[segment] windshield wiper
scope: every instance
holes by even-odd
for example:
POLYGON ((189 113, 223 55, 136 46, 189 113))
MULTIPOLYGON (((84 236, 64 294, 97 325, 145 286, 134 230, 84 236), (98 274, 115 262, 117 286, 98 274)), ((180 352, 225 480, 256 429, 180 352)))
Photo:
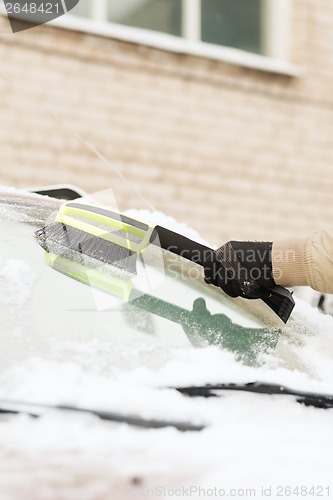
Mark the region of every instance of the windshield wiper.
MULTIPOLYGON (((0 415, 15 415, 24 414, 34 418, 38 418, 48 411, 53 410, 80 413, 84 413, 96 416, 102 420, 110 422, 123 423, 140 428, 147 429, 159 429, 168 427, 172 427, 182 432, 191 431, 201 431, 207 427, 203 424, 193 424, 189 422, 147 419, 115 412, 64 405, 51 405, 26 402, 1 400, 0 405, 0 415)), ((294 396, 297 402, 309 406, 322 409, 333 409, 333 395, 294 390, 281 385, 257 382, 251 382, 243 384, 229 383, 223 384, 213 384, 201 386, 197 386, 179 387, 173 388, 185 396, 194 397, 203 397, 205 398, 221 396, 224 392, 233 391, 247 392, 267 395, 294 396)))
POLYGON ((96 416, 102 420, 110 422, 121 423, 125 423, 131 426, 148 429, 157 429, 169 427, 172 427, 180 431, 200 431, 204 429, 206 425, 194 424, 187 422, 151 419, 147 419, 137 416, 133 416, 120 413, 94 409, 90 409, 72 406, 62 405, 53 405, 14 401, 1 400, 0 403, 0 415, 15 415, 24 414, 36 418, 42 417, 44 413, 50 410, 54 410, 79 413, 84 413, 96 416))
POLYGON ((201 386, 177 387, 176 390, 185 395, 192 397, 203 397, 207 398, 212 397, 217 397, 221 396, 221 393, 229 391, 238 391, 263 394, 268 395, 295 396, 297 402, 309 406, 325 409, 333 409, 333 395, 324 394, 301 391, 291 389, 282 385, 258 382, 251 382, 243 384, 232 383, 212 384, 201 386))

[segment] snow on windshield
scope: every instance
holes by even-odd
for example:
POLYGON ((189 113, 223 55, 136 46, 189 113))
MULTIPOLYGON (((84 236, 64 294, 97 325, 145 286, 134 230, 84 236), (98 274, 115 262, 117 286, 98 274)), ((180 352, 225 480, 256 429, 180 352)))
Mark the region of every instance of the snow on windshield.
MULTIPOLYGON (((265 381, 309 391, 333 392, 333 319, 298 299, 291 321, 279 336, 277 346, 258 352, 257 363, 249 363, 230 350, 208 343, 193 348, 181 324, 160 318, 156 335, 147 314, 137 309, 124 314, 118 311, 96 311, 89 288, 56 272, 44 263, 42 251, 32 237, 35 227, 22 223, 21 215, 7 207, 0 212, 2 235, 0 261, 0 304, 2 321, 0 360, 0 398, 52 404, 65 404, 139 414, 146 417, 208 423, 208 429, 197 435, 180 434, 173 429, 142 431, 126 426, 112 426, 89 416, 72 416, 51 413, 33 422, 27 417, 2 421, 0 427, 0 488, 10 494, 17 491, 20 498, 43 498, 43 490, 29 473, 29 468, 37 468, 43 476, 42 485, 49 484, 49 498, 103 498, 111 488, 147 496, 147 488, 185 486, 194 483, 206 488, 219 487, 259 488, 271 481, 293 484, 306 479, 324 485, 331 476, 331 453, 333 442, 330 413, 297 405, 293 399, 246 394, 229 394, 224 398, 190 399, 166 388, 207 383, 265 381), (63 494, 55 493, 65 476, 68 480, 63 494), (282 461, 285 466, 283 479, 279 474, 282 461), (57 466, 52 468, 52 457, 57 457, 57 466)), ((266 325, 228 299, 219 305, 216 297, 199 282, 178 291, 170 282, 158 299, 166 301, 179 292, 177 304, 190 311, 199 288, 210 310, 228 315, 243 328, 261 328, 266 325)), ((161 223, 194 239, 200 236, 162 214, 149 214, 133 210, 131 215, 161 223)))
MULTIPOLYGON (((231 300, 203 283, 202 279, 192 279, 193 264, 186 262, 172 261, 173 271, 177 263, 179 275, 166 275, 162 286, 154 290, 153 295, 145 294, 121 310, 96 310, 96 293, 77 282, 51 270, 44 262, 43 253, 32 237, 34 230, 29 224, 20 224, 27 210, 17 210, 11 205, 2 205, 2 245, 1 270, 2 285, 0 296, 4 319, 13 323, 13 329, 24 331, 24 343, 30 345, 30 352, 45 359, 73 361, 97 373, 109 372, 118 378, 122 376, 129 377, 128 370, 133 373, 133 380, 137 377, 136 371, 147 370, 152 382, 158 380, 157 368, 164 372, 163 383, 167 384, 167 367, 180 357, 180 366, 184 362, 183 357, 197 356, 191 346, 208 353, 218 346, 218 355, 231 357, 235 370, 227 362, 228 369, 224 370, 225 362, 205 362, 199 371, 195 361, 193 369, 170 371, 170 379, 176 373, 180 385, 196 380, 197 383, 258 379, 288 384, 292 381, 296 388, 314 387, 329 391, 332 387, 332 318, 321 314, 301 301, 297 301, 297 306, 286 328, 275 322, 271 327, 247 310, 254 301, 231 300), (256 367, 252 376, 246 372, 246 365, 256 367), (19 229, 13 235, 13 225, 15 218, 19 229), (21 309, 22 317, 16 312, 21 309)), ((131 209, 127 214, 154 224, 158 223, 207 245, 198 233, 162 213, 131 209)), ((13 349, 5 365, 18 362, 17 352, 13 349)), ((7 188, 5 194, 19 198, 23 193, 7 188)), ((20 366, 25 363, 25 350, 21 349, 20 366)), ((27 195, 40 203, 41 196, 27 195)), ((10 338, 10 330, 5 334, 10 338)))

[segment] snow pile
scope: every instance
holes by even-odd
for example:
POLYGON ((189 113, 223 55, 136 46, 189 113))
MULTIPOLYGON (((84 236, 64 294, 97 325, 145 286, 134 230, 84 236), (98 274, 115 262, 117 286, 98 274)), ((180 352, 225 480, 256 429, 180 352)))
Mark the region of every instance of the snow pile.
MULTIPOLYGON (((328 486, 331 478, 333 436, 331 430, 331 412, 306 408, 289 398, 244 394, 229 394, 225 397, 208 400, 186 398, 175 392, 151 388, 143 384, 148 373, 142 373, 135 383, 132 377, 116 383, 107 377, 90 375, 75 364, 51 363, 36 359, 2 377, 0 387, 10 389, 13 399, 27 398, 31 401, 42 400, 51 404, 60 400, 89 408, 120 409, 126 413, 154 417, 208 423, 207 429, 199 433, 181 433, 173 429, 155 430, 140 430, 124 425, 103 423, 93 416, 49 412, 38 421, 24 416, 13 419, 3 420, 0 426, 0 490, 4 498, 65 499, 77 498, 94 499, 114 498, 121 499, 130 494, 145 497, 152 489, 156 493, 150 498, 158 498, 158 487, 173 489, 199 485, 203 488, 255 488, 259 494, 261 487, 294 486, 328 486)), ((156 386, 164 380, 170 381, 170 373, 190 370, 189 377, 202 366, 202 356, 211 363, 223 361, 214 348, 211 357, 207 351, 195 351, 195 360, 167 365, 157 377, 156 386)), ((231 357, 225 353, 226 368, 236 373, 231 357)), ((247 367, 249 377, 254 369, 247 367)))
MULTIPOLYGON (((242 397, 230 397, 220 400, 215 425, 199 433, 180 433, 172 429, 142 431, 123 425, 106 424, 90 416, 50 413, 39 420, 22 417, 2 423, 0 427, 0 489, 4 499, 68 499, 81 498, 89 500, 115 498, 119 500, 132 496, 140 498, 155 498, 162 497, 158 494, 159 488, 167 488, 171 493, 164 498, 172 498, 171 489, 200 486, 207 489, 219 488, 232 489, 254 488, 259 496, 262 487, 271 488, 277 493, 277 486, 330 487, 332 465, 331 452, 333 443, 330 413, 302 407, 288 400, 282 405, 276 397, 269 400, 246 395, 242 397)), ((197 493, 193 498, 202 498, 197 493)))
POLYGON ((139 220, 144 221, 149 224, 154 225, 159 225, 183 235, 193 240, 203 244, 207 246, 212 246, 208 241, 201 237, 199 233, 184 223, 180 223, 170 216, 168 216, 162 212, 158 211, 154 212, 142 209, 139 210, 135 209, 125 211, 125 213, 128 215, 139 220))

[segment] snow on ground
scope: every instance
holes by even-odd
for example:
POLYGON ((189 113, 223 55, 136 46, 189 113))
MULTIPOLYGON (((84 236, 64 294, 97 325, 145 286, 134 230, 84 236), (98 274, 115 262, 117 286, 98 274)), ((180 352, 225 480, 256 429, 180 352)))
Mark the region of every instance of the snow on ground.
MULTIPOLYGON (((116 411, 152 418, 179 420, 208 425, 203 431, 182 433, 172 428, 156 430, 143 430, 126 425, 103 422, 91 415, 48 411, 38 420, 24 415, 16 417, 0 416, 0 500, 87 500, 135 498, 221 498, 227 496, 259 498, 265 496, 274 498, 302 496, 308 498, 333 496, 333 451, 332 411, 308 408, 296 403, 294 398, 236 393, 228 393, 224 397, 208 399, 191 399, 164 387, 199 384, 207 382, 245 382, 259 380, 282 384, 298 389, 333 393, 333 319, 319 312, 301 300, 297 300, 292 327, 296 331, 295 342, 287 346, 296 353, 306 370, 291 369, 268 354, 262 367, 245 366, 236 361, 232 354, 212 346, 200 349, 173 349, 173 357, 157 368, 139 366, 132 370, 108 369, 107 361, 112 355, 113 346, 100 339, 78 342, 74 339, 45 339, 54 354, 53 358, 45 358, 29 348, 25 358, 0 371, 0 399, 70 405, 116 411)), ((11 302, 16 288, 19 306, 29 299, 29 283, 36 278, 25 262, 1 256, 0 276, 2 281, 0 300, 3 305, 11 302)), ((151 222, 158 222, 200 241, 200 236, 162 214, 150 214, 151 222)), ((16 324, 12 324, 12 334, 17 346, 24 340, 16 324)), ((148 214, 141 211, 132 211, 132 215, 147 220, 148 214)), ((2 341, 1 350, 7 349, 2 341)))

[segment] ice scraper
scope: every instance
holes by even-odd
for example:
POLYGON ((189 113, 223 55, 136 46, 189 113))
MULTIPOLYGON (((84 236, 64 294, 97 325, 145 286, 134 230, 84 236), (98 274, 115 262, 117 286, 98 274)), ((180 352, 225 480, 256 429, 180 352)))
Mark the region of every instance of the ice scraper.
MULTIPOLYGON (((159 225, 153 226, 110 209, 77 201, 70 201, 62 205, 53 223, 47 225, 36 232, 37 241, 48 252, 65 257, 70 257, 74 253, 108 265, 112 265, 135 274, 136 270, 137 257, 150 245, 154 245, 180 256, 202 267, 205 273, 214 265, 220 265, 213 249, 159 225)), ((261 298, 286 324, 295 304, 290 291, 281 286, 276 285, 262 290, 261 298)))

